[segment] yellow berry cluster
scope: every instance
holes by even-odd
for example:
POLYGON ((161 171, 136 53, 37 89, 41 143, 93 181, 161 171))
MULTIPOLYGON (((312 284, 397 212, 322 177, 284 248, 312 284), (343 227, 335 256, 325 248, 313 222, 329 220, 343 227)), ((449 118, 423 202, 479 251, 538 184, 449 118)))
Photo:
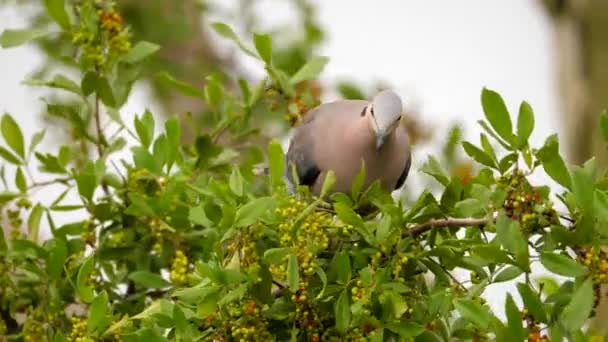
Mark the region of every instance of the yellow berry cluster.
POLYGON ((126 244, 126 235, 124 231, 119 231, 112 234, 111 235, 109 241, 109 245, 112 247, 124 247, 126 244))
POLYGON ((585 251, 582 256, 583 262, 589 269, 593 277, 593 282, 596 284, 604 284, 608 283, 608 255, 606 252, 595 246, 593 246, 585 251))
POLYGON ((24 324, 23 330, 24 342, 34 342, 45 341, 45 332, 42 323, 36 320, 29 318, 24 324))
POLYGON ((404 265, 405 266, 409 260, 407 256, 405 255, 397 255, 393 262, 393 268, 392 270, 393 276, 396 280, 400 282, 404 282, 405 280, 402 275, 402 271, 404 265))
POLYGON ((75 342, 86 342, 87 340, 86 335, 87 337, 87 323, 86 319, 74 316, 70 318, 72 325, 72 330, 70 336, 70 341, 75 342))
POLYGON ((149 226, 151 230, 154 234, 155 240, 155 242, 153 246, 153 252, 160 255, 162 252, 163 241, 164 239, 163 233, 161 227, 161 223, 160 219, 156 218, 152 218, 149 222, 149 226))
POLYGON ((83 232, 81 235, 81 239, 84 243, 89 245, 94 246, 96 242, 96 233, 94 227, 89 220, 87 220, 83 222, 83 232))
POLYGON ((6 211, 8 220, 11 227, 11 239, 16 240, 14 239, 19 239, 22 237, 22 233, 20 229, 22 224, 23 224, 23 219, 21 218, 20 211, 19 209, 13 210, 15 209, 7 209, 6 211))
POLYGON ((175 286, 182 286, 187 284, 188 279, 189 265, 189 261, 187 257, 182 250, 178 249, 175 254, 175 256, 171 268, 170 276, 171 280, 175 286))
POLYGON ((237 341, 265 341, 272 340, 272 336, 268 330, 262 312, 257 302, 253 300, 245 300, 241 303, 233 303, 226 308, 230 317, 229 319, 223 321, 221 328, 213 338, 213 341, 224 341, 228 340, 237 341))

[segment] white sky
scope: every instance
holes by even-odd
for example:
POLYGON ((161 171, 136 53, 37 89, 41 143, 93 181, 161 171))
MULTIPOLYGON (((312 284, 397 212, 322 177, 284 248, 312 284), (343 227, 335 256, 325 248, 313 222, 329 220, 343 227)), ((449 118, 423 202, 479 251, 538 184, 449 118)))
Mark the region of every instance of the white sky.
MULTIPOLYGON (((559 130, 559 113, 556 90, 550 23, 534 0, 489 1, 485 0, 451 1, 428 0, 328 1, 317 0, 321 24, 325 28, 328 38, 320 53, 331 58, 322 76, 323 80, 329 82, 344 78, 368 85, 378 80, 387 81, 403 96, 407 105, 413 101, 420 106, 425 121, 437 126, 441 137, 445 128, 456 119, 464 125, 466 138, 477 143, 479 130, 475 122, 483 117, 480 104, 481 88, 486 86, 501 93, 511 112, 516 114, 520 101, 527 100, 536 112, 536 127, 532 140, 533 145, 540 145, 546 136, 559 130)), ((16 49, 0 50, 0 112, 8 111, 18 118, 27 137, 43 125, 36 115, 41 93, 20 83, 41 60, 40 56, 30 45, 16 49)), ((259 11, 265 15, 268 26, 292 20, 290 8, 278 0, 265 0, 259 11)), ((491 306, 502 315, 504 304, 504 291, 517 292, 513 285, 493 285, 485 294, 491 306)), ((123 112, 130 117, 148 107, 145 89, 139 87, 123 112)), ((0 10, 0 29, 22 27, 26 24, 14 10, 0 10)), ((243 58, 244 66, 259 76, 263 71, 262 66, 251 59, 243 58)), ((235 5, 235 0, 224 0, 223 6, 235 5)), ((414 156, 418 163, 426 158, 425 154, 414 156)), ((540 173, 535 179, 546 182, 546 177, 540 173)), ((48 200, 48 194, 40 194, 48 200)), ((73 220, 67 215, 64 220, 73 220)))

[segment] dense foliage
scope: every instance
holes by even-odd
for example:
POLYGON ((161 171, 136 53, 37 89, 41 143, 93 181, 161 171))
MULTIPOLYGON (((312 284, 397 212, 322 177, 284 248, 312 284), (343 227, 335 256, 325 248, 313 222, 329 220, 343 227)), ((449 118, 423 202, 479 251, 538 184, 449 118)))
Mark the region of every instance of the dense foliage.
MULTIPOLYGON (((67 91, 69 98, 48 98, 47 113, 66 123, 77 144, 61 145, 55 153, 38 152, 46 131, 25 138, 15 117, 5 113, 0 120, 3 189, 0 199, 6 234, 0 236, 0 341, 264 341, 429 341, 468 340, 533 341, 590 340, 595 332, 583 330, 599 299, 601 285, 608 282, 608 254, 601 248, 608 235, 608 183, 592 159, 582 166, 567 165, 560 155, 557 135, 549 136, 542 147, 529 146, 528 140, 534 129, 534 115, 530 104, 521 103, 515 126, 499 93, 483 88, 480 100, 485 114, 479 145, 463 141, 463 149, 479 166, 474 176, 465 178, 447 173, 438 158, 430 156, 420 170, 435 179, 437 189, 423 191, 410 206, 375 186, 362 190, 363 169, 349 194, 331 194, 332 178, 328 177, 321 197, 313 197, 302 187, 295 196, 287 192, 283 177, 283 150, 276 140, 261 148, 254 141, 263 132, 251 127, 258 117, 275 114, 295 124, 319 99, 314 81, 327 62, 327 57, 312 57, 300 68, 288 71, 275 65, 271 36, 255 33, 252 44, 239 38, 228 26, 217 22, 211 27, 267 66, 268 78, 256 86, 239 79, 240 91, 229 90, 222 79, 210 75, 203 90, 161 72, 160 79, 209 107, 203 127, 190 125, 196 141, 184 147, 180 122, 174 117, 159 125, 149 111, 137 116, 133 122, 125 122, 121 110, 144 63, 160 47, 144 41, 133 43, 120 14, 107 2, 84 0, 71 9, 61 0, 47 0, 45 9, 56 25, 48 30, 7 29, 0 36, 2 48, 12 47, 49 34, 71 46, 62 58, 79 70, 78 78, 57 74, 50 79, 31 79, 26 83, 67 91), (518 293, 506 293, 505 320, 492 311, 480 296, 490 284, 516 280, 518 293), (563 189, 557 194, 546 185, 530 184, 529 175, 541 168, 563 189), (49 205, 36 202, 34 192, 53 185, 65 190, 49 205), (565 280, 559 284, 550 278, 538 282, 531 267, 536 262, 565 280), (86 212, 85 217, 63 225, 54 224, 57 212, 86 212), (128 137, 136 140, 128 158, 117 161, 112 156, 126 147, 128 137), (451 273, 456 269, 470 271, 470 281, 458 281, 451 273), (52 236, 41 239, 40 226, 47 222, 52 236), (64 201, 70 191, 77 192, 80 204, 64 201), (30 171, 35 166, 47 177, 37 180, 30 171), (268 165, 268 173, 258 172, 259 163, 268 165)), ((600 127, 608 139, 608 115, 603 115, 600 127)))

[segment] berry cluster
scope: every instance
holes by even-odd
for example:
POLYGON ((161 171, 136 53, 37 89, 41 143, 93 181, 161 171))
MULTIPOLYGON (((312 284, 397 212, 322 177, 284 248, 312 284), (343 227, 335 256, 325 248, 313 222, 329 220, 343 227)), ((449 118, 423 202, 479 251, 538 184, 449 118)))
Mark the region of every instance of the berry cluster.
POLYGON ((539 322, 538 322, 529 314, 528 310, 524 308, 521 313, 523 320, 527 322, 528 330, 529 331, 528 336, 528 342, 549 342, 550 340, 548 336, 544 334, 541 334, 541 330, 539 326, 539 322))
POLYGON ((188 258, 183 251, 178 249, 175 254, 175 257, 172 264, 171 269, 170 276, 172 283, 176 286, 183 286, 187 284, 188 280, 189 266, 189 262, 188 258))
MULTIPOLYGON (((329 240, 324 228, 331 224, 331 217, 326 213, 317 211, 310 214, 304 218, 299 227, 295 227, 299 214, 303 211, 306 206, 306 202, 291 198, 284 207, 277 208, 276 213, 283 222, 278 227, 278 231, 280 239, 280 243, 282 247, 295 247, 299 267, 304 276, 301 285, 306 287, 307 283, 305 278, 315 274, 317 266, 316 255, 327 248, 329 244, 329 240)), ((284 277, 286 274, 289 256, 285 256, 284 261, 280 266, 272 265, 271 272, 277 275, 284 277)))
POLYGON ((267 341, 272 339, 272 336, 268 330, 261 310, 257 302, 253 300, 246 301, 244 306, 239 303, 230 304, 226 309, 229 317, 222 322, 220 330, 216 331, 213 341, 224 341, 228 340, 237 341, 267 341))
POLYGON ((123 20, 121 16, 115 9, 114 3, 110 3, 103 8, 96 8, 96 5, 91 2, 84 2, 79 8, 81 16, 80 21, 81 23, 76 31, 72 32, 72 43, 82 48, 82 56, 84 60, 98 68, 106 66, 111 60, 128 52, 131 47, 129 30, 123 26, 123 20))
POLYGON ((45 330, 42 323, 38 321, 31 318, 28 318, 25 322, 23 328, 23 335, 24 337, 23 342, 32 342, 43 341, 45 334, 45 330))
POLYGON ((87 320, 83 318, 72 316, 71 319, 72 326, 72 330, 70 336, 70 341, 75 342, 87 342, 87 320))
POLYGON ((601 292, 602 285, 608 284, 608 253, 596 246, 594 246, 583 251, 579 256, 582 261, 588 268, 593 277, 594 299, 594 306, 593 304, 594 311, 591 315, 595 315, 595 311, 602 297, 602 290, 601 292))
POLYGON ((532 186, 528 181, 523 172, 520 170, 515 173, 510 173, 497 179, 498 186, 506 190, 507 194, 503 207, 506 211, 507 216, 517 221, 520 221, 523 231, 527 233, 534 233, 551 224, 555 224, 559 222, 557 213, 553 209, 552 203, 547 199, 540 195, 537 189, 532 186))

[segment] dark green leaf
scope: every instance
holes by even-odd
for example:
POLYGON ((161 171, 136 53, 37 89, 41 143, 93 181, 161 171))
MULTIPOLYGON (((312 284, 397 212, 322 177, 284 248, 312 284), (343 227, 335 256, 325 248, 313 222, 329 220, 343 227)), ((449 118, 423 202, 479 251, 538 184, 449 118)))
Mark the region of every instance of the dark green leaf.
POLYGON ((507 294, 507 297, 505 305, 505 310, 508 321, 509 336, 511 341, 524 341, 527 336, 526 332, 522 324, 522 318, 521 314, 514 301, 511 294, 507 294))
POLYGON ((52 279, 57 280, 61 277, 63 270, 65 261, 68 255, 68 251, 67 246, 64 239, 60 238, 56 238, 52 240, 52 247, 50 251, 49 258, 47 266, 47 271, 49 275, 52 279))
POLYGON ((65 30, 69 30, 71 25, 70 23, 70 19, 65 9, 65 0, 44 0, 44 4, 46 8, 48 14, 61 28, 65 30))
POLYGON ((502 97, 496 92, 484 87, 482 91, 481 98, 482 105, 484 112, 486 118, 491 125, 498 134, 500 136, 506 141, 512 144, 514 143, 512 124, 510 116, 502 97))
POLYGON ((489 245, 484 245, 474 246, 471 250, 472 253, 479 256, 486 261, 493 263, 503 264, 504 263, 510 263, 511 260, 506 252, 500 249, 500 247, 495 245, 491 245, 487 244, 489 245))
POLYGON ((468 142, 464 141, 462 144, 465 151, 468 155, 478 162, 482 164, 492 168, 497 168, 495 163, 490 156, 485 153, 485 152, 474 145, 468 142))
POLYGON ((160 49, 160 46, 146 41, 141 41, 131 48, 127 54, 123 59, 126 63, 137 63, 153 54, 160 49))
POLYGON ((236 213, 235 224, 236 227, 242 227, 250 225, 254 223, 262 216, 273 209, 275 208, 276 202, 274 198, 270 197, 261 197, 255 199, 239 208, 236 213))
POLYGON ((262 34, 254 33, 254 43, 260 57, 268 64, 270 64, 272 60, 272 40, 270 35, 266 34, 262 34))
POLYGON ((103 331, 109 322, 107 314, 108 308, 108 296, 106 291, 102 291, 99 295, 95 297, 91 304, 88 316, 87 326, 89 334, 93 333, 97 331, 103 331))
POLYGON ((547 315, 543 305, 539 298, 539 294, 530 288, 527 284, 523 283, 518 283, 517 286, 519 292, 522 298, 525 307, 528 311, 537 321, 542 322, 547 322, 547 315))
POLYGON ((520 149, 528 145, 528 140, 534 128, 535 123, 534 119, 534 115, 533 111, 531 107, 527 102, 523 101, 520 106, 517 124, 517 133, 518 145, 520 149))
POLYGON ((6 113, 2 117, 0 124, 3 137, 7 144, 19 157, 24 158, 25 156, 24 139, 21 130, 19 126, 10 114, 6 113))
POLYGON ((96 90, 97 94, 101 100, 106 106, 111 107, 115 107, 116 103, 115 97, 109 83, 108 79, 104 77, 100 77, 97 79, 96 90))
POLYGON ((335 317, 336 323, 336 329, 340 334, 344 335, 348 329, 350 323, 351 315, 349 301, 349 294, 347 290, 343 290, 335 303, 334 310, 335 317))
POLYGON ((147 271, 136 271, 129 274, 128 278, 137 284, 144 287, 149 288, 157 288, 155 289, 164 288, 170 284, 158 274, 147 271))
POLYGON ((288 274, 287 273, 288 278, 288 282, 290 290, 293 292, 297 291, 299 288, 299 269, 298 260, 296 255, 291 254, 289 257, 288 262, 288 270, 287 268, 288 274))
POLYGON ((316 79, 321 72, 325 66, 329 62, 329 58, 322 56, 314 57, 304 65, 290 78, 289 82, 293 85, 303 81, 312 80, 316 79))
POLYGON ((544 267, 548 270, 552 272, 563 276, 572 277, 577 277, 582 276, 587 274, 588 272, 587 268, 577 262, 569 257, 564 255, 551 253, 552 252, 543 252, 540 256, 540 260, 544 267))
POLYGON ((493 281, 494 282, 502 282, 512 280, 523 274, 523 271, 519 268, 515 266, 508 266, 496 275, 493 281))
POLYGON ((588 277, 581 285, 577 287, 572 296, 571 299, 562 312, 559 318, 566 330, 570 332, 576 331, 582 327, 588 319, 593 308, 594 300, 594 295, 592 278, 588 277))
POLYGON ((336 256, 335 265, 338 283, 342 284, 346 284, 350 281, 352 272, 351 270, 350 257, 346 252, 342 251, 336 256))
POLYGON ((86 96, 90 95, 91 93, 95 92, 95 91, 97 87, 98 77, 95 72, 89 71, 83 77, 81 81, 81 87, 82 93, 86 96))
POLYGON ((0 36, 0 46, 4 48, 16 47, 25 43, 31 40, 38 39, 50 34, 50 31, 33 29, 5 29, 0 36))

